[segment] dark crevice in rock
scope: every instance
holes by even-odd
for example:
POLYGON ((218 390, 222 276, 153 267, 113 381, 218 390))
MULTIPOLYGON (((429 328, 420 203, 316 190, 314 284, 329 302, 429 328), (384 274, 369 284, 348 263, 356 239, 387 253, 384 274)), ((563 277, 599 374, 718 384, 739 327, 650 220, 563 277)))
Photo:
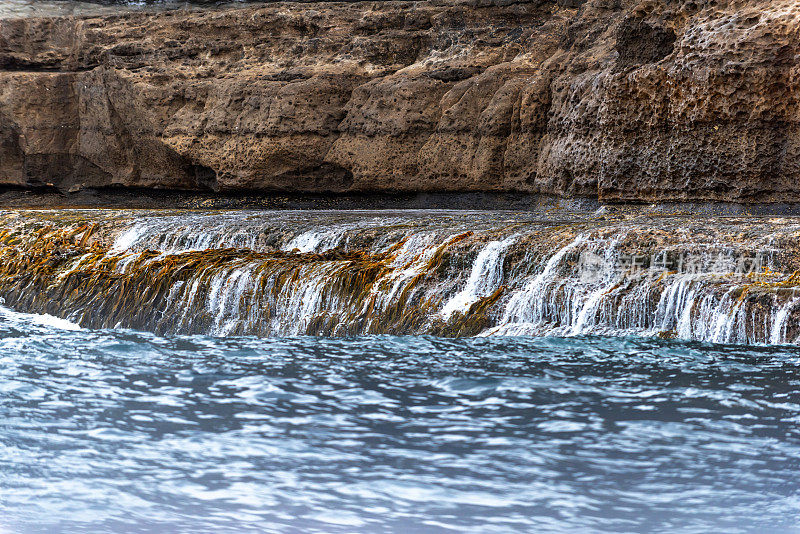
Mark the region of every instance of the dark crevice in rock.
POLYGON ((471 78, 484 70, 479 67, 472 67, 458 68, 452 67, 448 68, 438 69, 424 73, 425 76, 448 83, 456 82, 471 78))
POLYGON ((289 190, 295 191, 318 192, 329 192, 336 193, 348 191, 352 186, 354 182, 354 176, 351 171, 341 166, 329 163, 321 164, 303 168, 279 176, 280 181, 289 185, 289 190))
POLYGON ((310 78, 311 76, 307 74, 295 71, 285 71, 269 75, 265 75, 262 79, 270 81, 288 82, 305 80, 310 78))
POLYGON ((217 172, 211 168, 203 165, 195 164, 189 164, 186 169, 186 173, 192 183, 191 189, 202 191, 219 191, 219 186, 217 176, 217 172))
POLYGON ((33 188, 42 187, 54 187, 64 192, 76 187, 104 185, 111 181, 111 175, 92 162, 82 156, 66 153, 47 153, 45 154, 29 154, 25 156, 23 167, 26 185, 33 188))
POLYGON ((625 67, 657 62, 663 59, 673 52, 676 39, 676 34, 672 29, 649 23, 637 18, 627 18, 621 24, 617 33, 616 49, 619 55, 618 63, 625 67))
POLYGON ((89 71, 95 68, 94 66, 67 68, 60 62, 49 63, 45 62, 30 61, 12 56, 0 56, 0 71, 19 72, 50 72, 67 73, 84 72, 89 71))
POLYGON ((582 5, 586 3, 586 0, 556 0, 556 4, 562 7, 575 8, 581 7, 582 5))

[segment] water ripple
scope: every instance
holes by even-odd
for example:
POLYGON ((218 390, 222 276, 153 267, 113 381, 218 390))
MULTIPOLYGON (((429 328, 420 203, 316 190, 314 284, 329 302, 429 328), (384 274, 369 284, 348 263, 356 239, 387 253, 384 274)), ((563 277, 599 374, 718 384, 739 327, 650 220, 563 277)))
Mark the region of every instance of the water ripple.
POLYGON ((351 339, 164 337, 130 331, 68 330, 8 312, 0 324, 0 531, 26 532, 797 532, 800 513, 800 379, 800 353, 789 347, 740 347, 630 338, 514 338, 442 339, 430 337, 372 337, 351 339))

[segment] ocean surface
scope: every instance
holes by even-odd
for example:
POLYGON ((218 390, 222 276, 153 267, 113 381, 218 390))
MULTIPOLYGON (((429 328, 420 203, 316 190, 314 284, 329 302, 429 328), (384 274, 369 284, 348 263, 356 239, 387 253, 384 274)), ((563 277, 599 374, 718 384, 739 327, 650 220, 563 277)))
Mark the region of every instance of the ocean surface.
POLYGON ((433 337, 275 338, 188 336, 161 337, 131 330, 88 330, 54 317, 16 313, 2 307, 0 315, 0 532, 140 532, 144 533, 313 532, 800 532, 800 351, 792 346, 728 346, 632 337, 513 338, 503 337, 447 339, 433 337))

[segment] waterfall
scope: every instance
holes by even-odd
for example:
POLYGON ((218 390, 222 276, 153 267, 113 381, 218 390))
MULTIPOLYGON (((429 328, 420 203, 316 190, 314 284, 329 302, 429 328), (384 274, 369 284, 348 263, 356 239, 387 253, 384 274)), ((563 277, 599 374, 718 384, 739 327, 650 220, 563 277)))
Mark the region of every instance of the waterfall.
POLYGON ((772 318, 769 339, 769 343, 774 344, 782 343, 788 341, 787 334, 788 323, 792 312, 800 300, 800 298, 794 298, 777 307, 774 313, 774 317, 772 318))
POLYGON ((517 236, 511 236, 502 241, 491 241, 481 250, 472 266, 471 272, 464 288, 455 295, 444 305, 439 314, 444 320, 449 320, 457 312, 466 313, 472 305, 481 299, 487 297, 497 290, 502 280, 502 263, 505 251, 515 240, 517 236))
POLYGON ((498 212, 144 212, 76 209, 71 212, 3 212, 0 216, 0 297, 19 311, 51 314, 90 328, 125 327, 168 333, 263 336, 397 334, 470 335, 646 335, 724 343, 795 343, 800 335, 800 282, 795 274, 800 265, 795 249, 800 227, 793 219, 697 221, 690 218, 611 220, 498 212))

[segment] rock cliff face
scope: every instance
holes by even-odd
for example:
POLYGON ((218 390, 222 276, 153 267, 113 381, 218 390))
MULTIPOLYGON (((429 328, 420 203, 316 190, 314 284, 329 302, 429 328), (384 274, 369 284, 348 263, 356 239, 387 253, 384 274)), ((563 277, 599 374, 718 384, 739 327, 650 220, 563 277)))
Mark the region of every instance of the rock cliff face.
POLYGON ((294 191, 517 191, 598 197, 602 200, 707 199, 743 201, 800 201, 800 4, 794 0, 633 0, 535 0, 524 2, 478 0, 469 4, 446 2, 281 3, 216 10, 134 13, 90 17, 0 19, 0 183, 27 186, 53 184, 62 189, 114 186, 187 189, 294 191))

